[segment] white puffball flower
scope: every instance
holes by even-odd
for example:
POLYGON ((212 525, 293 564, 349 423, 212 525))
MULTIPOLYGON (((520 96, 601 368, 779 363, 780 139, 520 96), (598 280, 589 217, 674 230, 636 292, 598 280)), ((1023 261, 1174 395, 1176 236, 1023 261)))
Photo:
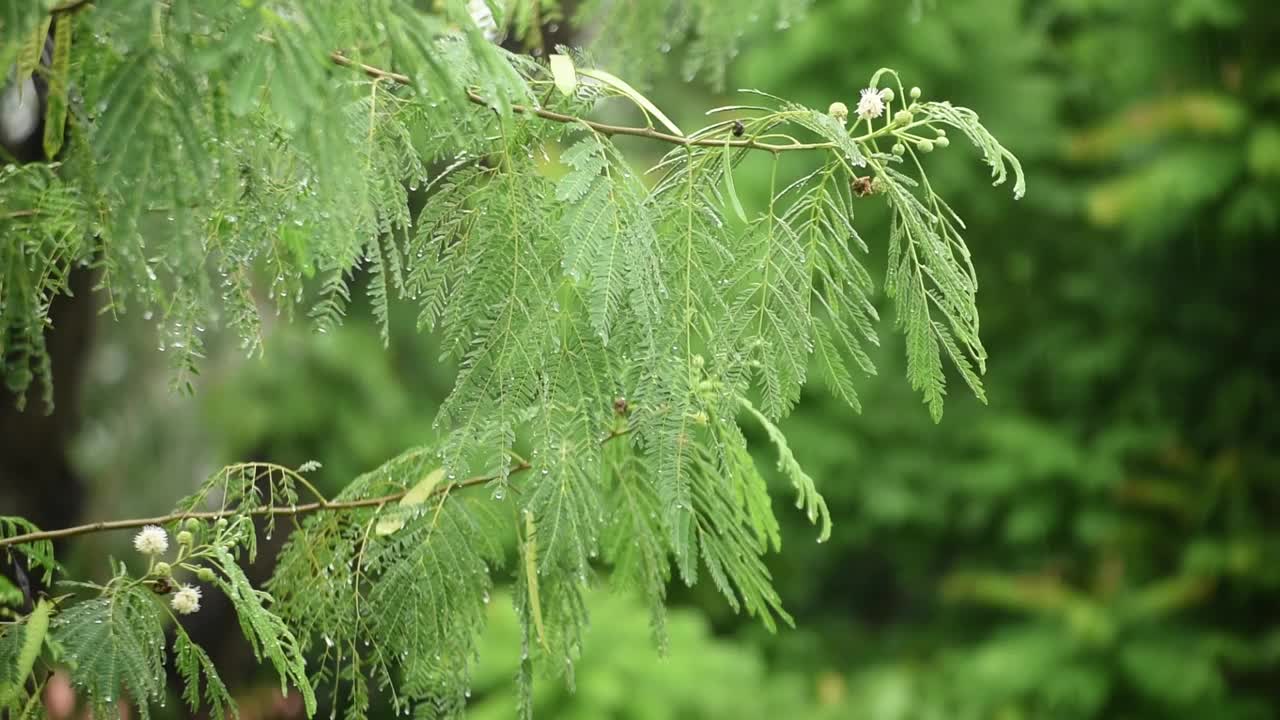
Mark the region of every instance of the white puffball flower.
POLYGON ((867 119, 878 118, 883 114, 885 106, 883 97, 879 89, 871 88, 865 88, 861 90, 860 97, 857 109, 857 113, 860 118, 867 119))
POLYGON ((201 593, 200 589, 194 586, 184 584, 175 592, 171 600, 171 607, 177 612, 181 614, 191 614, 197 612, 200 608, 200 603, 201 593))
POLYGON ((161 555, 167 551, 169 544, 166 532, 161 527, 154 525, 147 525, 135 535, 133 543, 136 550, 145 555, 161 555))

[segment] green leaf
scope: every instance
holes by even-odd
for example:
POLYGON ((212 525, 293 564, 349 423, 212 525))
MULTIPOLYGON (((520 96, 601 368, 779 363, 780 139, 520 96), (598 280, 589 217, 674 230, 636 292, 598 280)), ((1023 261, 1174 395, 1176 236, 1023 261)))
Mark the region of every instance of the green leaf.
MULTIPOLYGON (((400 500, 398 506, 402 508, 407 508, 422 504, 430 497, 444 476, 444 468, 436 468, 411 488, 400 500)), ((405 524, 405 517, 403 512, 381 518, 375 527, 376 535, 389 535, 403 528, 405 524)))
POLYGON ((572 58, 568 55, 556 53, 549 56, 550 67, 556 87, 563 94, 567 96, 573 95, 578 85, 577 73, 572 58))
POLYGON ((46 157, 53 158, 57 156, 63 145, 67 113, 68 85, 69 81, 73 15, 69 13, 59 13, 54 25, 54 51, 49 73, 46 116, 43 139, 43 149, 46 157))
POLYGON ((16 698, 31 671, 44 643, 48 629, 52 604, 44 599, 40 599, 34 609, 21 623, 7 632, 17 634, 19 627, 22 631, 23 640, 12 666, 0 675, 0 681, 8 677, 8 681, 0 682, 0 708, 7 706, 16 698))
POLYGON ((745 223, 749 221, 739 198, 734 184, 733 167, 733 148, 730 144, 726 143, 724 147, 724 168, 723 173, 725 180, 727 193, 731 202, 731 205, 738 218, 745 223))
POLYGON ((525 539, 522 552, 524 573, 528 591, 530 610, 540 644, 549 651, 543 617, 539 590, 537 530, 534 517, 531 511, 525 510, 524 515, 525 524, 524 529, 525 539))
POLYGON ((579 70, 578 74, 597 80, 627 96, 648 114, 655 118, 677 136, 684 136, 683 132, 653 103, 638 91, 621 79, 605 71, 596 69, 579 70))

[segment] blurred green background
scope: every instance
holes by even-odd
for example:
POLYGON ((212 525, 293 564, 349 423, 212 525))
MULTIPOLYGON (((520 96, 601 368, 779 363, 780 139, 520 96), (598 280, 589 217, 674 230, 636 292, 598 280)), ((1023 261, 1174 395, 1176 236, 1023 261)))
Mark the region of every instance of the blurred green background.
MULTIPOLYGON (((561 680, 542 681, 537 693, 541 718, 922 718, 1280 718, 1280 279, 1280 4, 1265 0, 817 0, 808 20, 784 30, 766 27, 745 40, 727 85, 763 89, 821 109, 837 99, 852 105, 876 68, 889 65, 931 97, 971 106, 1027 167, 1029 193, 1015 203, 960 142, 930 156, 933 183, 965 219, 979 278, 990 405, 982 406, 957 388, 937 426, 905 381, 901 345, 886 319, 878 375, 861 380, 864 414, 855 416, 814 384, 785 426, 797 456, 821 485, 837 523, 831 541, 820 546, 780 480, 776 506, 784 524, 784 552, 769 559, 781 594, 798 627, 773 635, 729 611, 711 587, 675 588, 667 657, 653 648, 645 609, 626 596, 597 593, 591 634, 570 693, 561 680)), ((328 490, 429 434, 435 406, 453 377, 406 307, 388 351, 359 309, 339 332, 317 337, 302 324, 270 326, 265 358, 246 361, 234 344, 210 353, 196 398, 174 397, 148 321, 105 322, 87 349, 77 427, 68 440, 85 495, 79 515, 88 520, 165 510, 211 469, 233 460, 321 461, 328 490)), ((476 719, 512 717, 519 646, 509 603, 496 601, 473 698, 476 719)), ((649 94, 674 118, 694 119, 734 95, 680 82, 675 72, 649 94)), ((233 673, 251 718, 291 710, 253 694, 270 682, 247 669, 233 673)), ((881 263, 888 229, 871 199, 858 228, 881 263)), ((749 163, 736 184, 746 204, 760 206, 768 180, 749 163)), ((76 563, 102 563, 100 543, 75 548, 76 563)))

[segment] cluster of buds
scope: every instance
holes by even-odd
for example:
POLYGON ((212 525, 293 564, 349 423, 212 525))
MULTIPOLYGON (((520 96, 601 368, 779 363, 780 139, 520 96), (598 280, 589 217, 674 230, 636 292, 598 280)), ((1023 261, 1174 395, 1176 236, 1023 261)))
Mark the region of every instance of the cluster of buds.
MULTIPOLYGON (((165 594, 174 592, 169 605, 179 614, 190 614, 200 611, 201 589, 191 584, 181 584, 175 589, 170 581, 173 571, 171 563, 157 559, 169 551, 169 536, 164 529, 156 525, 146 525, 134 536, 133 543, 135 550, 153 560, 148 574, 154 577, 156 590, 165 594)), ((175 534, 179 548, 177 562, 181 561, 191 550, 195 542, 195 534, 201 525, 198 520, 189 517, 183 529, 175 534)), ((197 570, 197 577, 207 583, 215 578, 211 569, 203 567, 197 570)))

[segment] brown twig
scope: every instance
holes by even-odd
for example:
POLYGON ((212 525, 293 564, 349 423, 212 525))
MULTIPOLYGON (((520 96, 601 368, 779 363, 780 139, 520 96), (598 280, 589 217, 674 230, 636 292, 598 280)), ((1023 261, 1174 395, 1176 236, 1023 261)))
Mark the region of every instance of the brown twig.
MULTIPOLYGON (((235 510, 181 512, 151 517, 89 523, 62 529, 32 532, 7 538, 0 538, 0 548, 21 544, 70 537, 104 531, 138 528, 148 525, 163 525, 191 518, 209 520, 245 514, 235 510)), ((408 493, 409 489, 381 496, 347 501, 326 501, 322 498, 314 502, 284 506, 272 506, 253 509, 246 514, 255 516, 295 516, 318 511, 345 511, 380 506, 399 501, 408 493)), ((432 491, 428 497, 444 494, 469 487, 487 483, 502 477, 497 474, 473 477, 441 486, 432 491)), ((509 468, 506 474, 510 476, 532 469, 532 464, 522 460, 509 468)), ((601 445, 628 434, 629 428, 614 429, 600 441, 601 445)))
MULTIPOLYGON (((737 147, 775 152, 828 149, 835 147, 832 142, 782 144, 762 142, 750 138, 734 140, 708 137, 697 138, 681 136, 659 131, 651 127, 639 127, 608 124, 537 107, 514 104, 510 106, 513 112, 530 115, 555 122, 584 125, 604 135, 619 135, 641 137, 683 146, 737 147)), ((359 62, 335 50, 329 57, 337 65, 359 69, 370 77, 391 80, 399 84, 412 85, 412 80, 408 76, 359 62)), ((490 108, 492 102, 472 90, 467 90, 467 99, 477 105, 490 108)))
MULTIPOLYGON (((137 528, 149 525, 162 525, 190 518, 211 520, 245 514, 235 510, 221 510, 172 513, 153 517, 96 522, 55 530, 33 532, 0 539, 0 547, 57 539, 105 531, 137 528)), ((408 489, 381 496, 349 501, 318 501, 302 504, 256 508, 246 513, 255 516, 294 516, 317 511, 344 511, 384 505, 398 501, 408 493, 408 489)), ((431 495, 486 483, 496 479, 498 475, 491 475, 471 478, 437 488, 431 495)), ((515 474, 527 470, 532 466, 526 464, 513 466, 508 474, 515 474)))

